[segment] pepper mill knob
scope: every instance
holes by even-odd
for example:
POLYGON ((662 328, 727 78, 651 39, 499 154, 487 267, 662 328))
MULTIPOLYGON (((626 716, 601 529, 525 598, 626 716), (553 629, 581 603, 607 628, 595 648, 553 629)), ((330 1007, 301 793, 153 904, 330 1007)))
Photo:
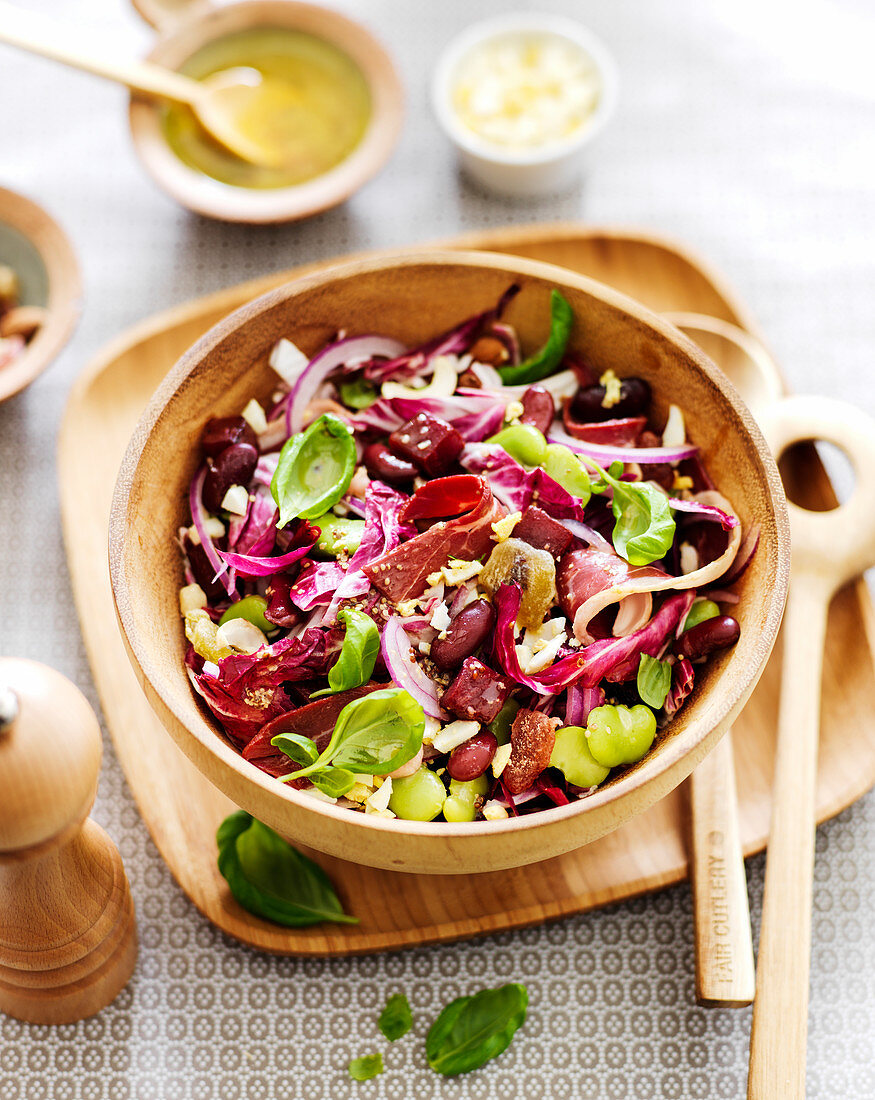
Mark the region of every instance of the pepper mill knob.
POLYGON ((32 1023, 56 1024, 73 1022, 96 1013, 112 1001, 131 977, 137 952, 133 902, 119 852, 105 832, 88 817, 96 792, 102 751, 99 725, 93 711, 80 691, 60 673, 36 662, 0 657, 0 1011, 32 1023))

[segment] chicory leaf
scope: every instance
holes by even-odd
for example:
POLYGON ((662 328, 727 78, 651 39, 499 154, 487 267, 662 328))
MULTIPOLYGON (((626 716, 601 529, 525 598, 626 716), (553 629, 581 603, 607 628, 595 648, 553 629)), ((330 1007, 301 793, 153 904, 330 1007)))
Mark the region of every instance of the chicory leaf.
POLYGON ((325 514, 345 494, 354 473, 356 461, 356 450, 351 428, 339 417, 326 413, 313 422, 305 431, 291 437, 283 446, 271 483, 271 491, 280 513, 277 527, 282 528, 294 518, 315 519, 325 514))
POLYGON ((273 922, 290 927, 304 927, 324 921, 343 923, 358 923, 358 919, 345 913, 329 879, 321 868, 290 845, 271 829, 240 809, 225 819, 217 831, 218 866, 234 897, 244 909, 273 922))
POLYGON ((649 564, 664 557, 674 541, 676 525, 668 499, 656 486, 646 482, 638 483, 618 480, 613 466, 607 472, 584 455, 582 460, 601 475, 603 485, 592 487, 595 493, 609 486, 613 491, 612 510, 616 522, 611 536, 615 550, 632 565, 638 567, 649 564))
POLYGON ((350 1077, 357 1081, 365 1081, 374 1078, 383 1072, 382 1054, 378 1053, 362 1056, 350 1061, 348 1069, 350 1077))
POLYGON ((407 997, 403 994, 394 994, 388 1000, 380 1015, 378 1022, 380 1030, 386 1039, 391 1042, 400 1038, 408 1032, 413 1026, 412 1012, 407 997))
POLYGON ((637 691, 642 701, 656 710, 662 707, 671 686, 672 676, 672 666, 666 661, 661 661, 642 652, 637 675, 637 691))
POLYGON ((376 660, 380 652, 380 635, 379 630, 372 618, 364 612, 353 609, 343 609, 338 612, 338 619, 346 624, 346 632, 339 657, 328 673, 328 688, 312 693, 311 699, 363 685, 371 679, 376 660))
POLYGON ((572 328, 574 318, 571 306, 559 291, 555 289, 551 293, 551 326, 548 339, 541 349, 518 365, 498 368, 504 385, 530 385, 540 381, 556 372, 564 356, 572 328))
POLYGON ((443 1010, 429 1031, 426 1041, 426 1057, 432 1069, 446 1076, 452 1076, 476 1069, 504 1051, 525 1019, 528 1000, 526 988, 520 984, 513 983, 455 1000, 443 1010))

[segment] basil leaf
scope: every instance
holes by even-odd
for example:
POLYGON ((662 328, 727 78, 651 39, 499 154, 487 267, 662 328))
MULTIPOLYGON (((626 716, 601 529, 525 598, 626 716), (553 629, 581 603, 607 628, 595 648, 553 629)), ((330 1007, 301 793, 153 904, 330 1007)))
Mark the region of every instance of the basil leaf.
POLYGON ((381 1032, 388 1041, 394 1041, 406 1034, 412 1028, 413 1022, 412 1013, 408 1000, 404 994, 396 994, 390 997, 380 1015, 378 1023, 381 1032))
POLYGON ((642 701, 655 709, 659 709, 664 705, 667 694, 670 689, 672 676, 672 668, 668 661, 660 661, 642 652, 637 675, 637 691, 642 701))
POLYGON ((291 437, 283 446, 271 483, 271 491, 280 513, 277 527, 281 528, 294 518, 316 519, 324 514, 339 501, 349 487, 356 465, 356 449, 351 430, 345 421, 327 412, 315 421, 303 432, 291 437))
POLYGON ((328 766, 314 773, 309 778, 313 785, 324 794, 333 798, 339 798, 346 794, 355 784, 354 774, 349 770, 328 766))
POLYGON ((348 1069, 350 1077, 354 1080, 361 1081, 372 1079, 383 1072, 382 1054, 378 1053, 357 1058, 350 1061, 348 1069))
POLYGON ((513 983, 455 1000, 443 1010, 429 1031, 426 1041, 426 1057, 431 1068, 447 1077, 476 1069, 503 1052, 510 1043, 515 1033, 525 1020, 528 997, 524 986, 513 983))
POLYGON ((244 909, 273 922, 290 927, 304 927, 324 921, 343 923, 358 923, 358 918, 346 914, 328 878, 319 866, 294 848, 271 829, 241 809, 224 820, 217 832, 218 866, 234 897, 244 909))
POLYGON ((548 339, 539 351, 516 366, 498 367, 504 385, 519 384, 530 384, 540 381, 556 372, 564 356, 573 324, 574 318, 570 305, 557 289, 551 291, 551 327, 548 339))
POLYGON ((271 744, 276 747, 293 761, 301 766, 306 766, 315 762, 319 754, 317 747, 311 739, 299 734, 287 733, 280 733, 271 739, 271 744))
POLYGON ((367 408, 375 402, 379 395, 378 389, 364 378, 340 382, 339 391, 343 404, 352 409, 361 410, 367 408))
POLYGON ((283 777, 283 781, 314 775, 330 762, 356 773, 385 775, 412 759, 420 749, 425 726, 425 718, 422 708, 406 690, 399 688, 377 690, 344 706, 338 717, 329 743, 315 762, 283 777))
POLYGON ((338 739, 331 760, 335 765, 350 768, 353 772, 385 775, 395 770, 413 758, 420 751, 425 725, 423 709, 406 690, 394 688, 374 692, 347 705, 338 717, 333 737, 338 739))
POLYGON ((370 681, 380 648, 380 635, 379 630, 372 618, 364 612, 353 609, 342 609, 337 617, 346 623, 346 632, 339 657, 328 673, 329 688, 312 693, 310 699, 360 686, 370 681))

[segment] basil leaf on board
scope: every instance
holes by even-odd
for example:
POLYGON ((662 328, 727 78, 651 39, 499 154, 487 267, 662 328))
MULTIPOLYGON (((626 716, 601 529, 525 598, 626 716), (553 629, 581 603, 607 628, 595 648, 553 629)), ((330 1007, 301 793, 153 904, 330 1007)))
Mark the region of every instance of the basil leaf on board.
POLYGON ((386 1039, 391 1042, 397 1040, 410 1031, 413 1025, 412 1013, 407 997, 403 994, 394 994, 388 1000, 379 1017, 378 1023, 380 1030, 386 1039))
POLYGON ((380 648, 380 635, 379 630, 372 618, 364 612, 353 609, 343 609, 338 612, 338 618, 346 624, 346 632, 339 657, 328 673, 329 688, 312 693, 310 699, 361 686, 370 681, 380 648))
POLYGON ((351 1060, 348 1068, 350 1077, 357 1081, 365 1081, 374 1078, 383 1072, 382 1054, 376 1053, 351 1060))
POLYGON ((271 829, 241 810, 232 814, 223 821, 217 832, 218 866, 234 897, 244 909, 273 922, 290 927, 303 927, 326 921, 342 923, 358 923, 358 919, 345 913, 329 879, 318 865, 296 850, 271 829))
POLYGON ((354 380, 340 382, 339 389, 342 402, 349 408, 359 410, 366 409, 379 398, 379 389, 362 377, 354 380))
POLYGON ((540 381, 556 372, 564 356, 573 324, 574 318, 571 306, 558 290, 553 289, 551 293, 551 326, 548 339, 540 350, 516 366, 498 367, 504 385, 532 384, 540 381))
POLYGON ((426 1057, 432 1069, 446 1076, 453 1076, 476 1069, 503 1052, 510 1043, 515 1033, 525 1020, 528 998, 526 988, 520 984, 512 983, 494 989, 484 990, 474 995, 457 999, 445 1008, 431 1027, 426 1040, 426 1057))
POLYGON ((327 766, 312 774, 309 778, 313 785, 324 794, 333 798, 339 798, 346 794, 355 785, 355 776, 351 771, 341 768, 327 766))
POLYGON ((271 739, 271 744, 279 749, 295 763, 303 767, 307 766, 315 762, 319 754, 317 747, 311 739, 303 735, 291 733, 280 733, 271 739))
POLYGON ((338 717, 329 743, 315 762, 283 777, 283 781, 311 776, 329 763, 362 774, 388 774, 413 758, 420 749, 425 728, 425 717, 422 708, 405 689, 389 688, 373 692, 346 705, 338 717))
POLYGON ((640 659, 637 677, 637 691, 642 701, 654 709, 659 709, 664 705, 667 694, 670 689, 672 676, 672 666, 666 661, 660 661, 642 652, 640 659))
POLYGON ((283 446, 271 483, 271 491, 280 513, 277 527, 281 528, 295 518, 315 519, 323 515, 340 500, 349 486, 356 466, 356 449, 351 430, 345 421, 327 412, 313 422, 305 431, 291 437, 283 446))

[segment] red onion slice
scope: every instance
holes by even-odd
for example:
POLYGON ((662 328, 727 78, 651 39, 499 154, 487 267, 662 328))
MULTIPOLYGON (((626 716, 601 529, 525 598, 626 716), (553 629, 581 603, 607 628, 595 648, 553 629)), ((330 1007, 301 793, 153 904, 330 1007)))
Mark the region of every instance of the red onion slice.
POLYGON ((652 464, 677 462, 697 455, 698 447, 692 444, 685 444, 675 447, 658 447, 654 448, 609 446, 596 444, 591 444, 575 439, 563 430, 555 426, 550 431, 548 442, 561 444, 578 454, 582 454, 605 466, 615 461, 626 463, 652 464))
POLYGON ((236 590, 235 577, 232 569, 229 573, 228 565, 222 560, 206 528, 207 513, 202 501, 202 492, 207 472, 206 466, 202 466, 191 482, 189 496, 189 505, 193 523, 208 561, 215 572, 215 579, 220 580, 228 595, 234 597, 236 590))
POLYGON ((437 686, 414 659, 411 644, 400 618, 393 614, 388 620, 383 630, 381 641, 382 654, 392 680, 400 687, 406 690, 422 707, 425 714, 430 717, 446 721, 447 716, 438 703, 437 686))
POLYGON ((304 425, 304 411, 315 396, 321 384, 332 371, 352 360, 366 361, 376 357, 395 358, 405 351, 405 346, 398 341, 387 337, 369 334, 338 340, 326 347, 313 358, 298 378, 291 392, 286 411, 286 434, 290 436, 301 431, 304 425))
POLYGON ((739 524, 738 518, 712 505, 704 504, 695 499, 668 498, 668 504, 676 511, 697 514, 700 519, 720 522, 725 531, 731 530, 739 524))

